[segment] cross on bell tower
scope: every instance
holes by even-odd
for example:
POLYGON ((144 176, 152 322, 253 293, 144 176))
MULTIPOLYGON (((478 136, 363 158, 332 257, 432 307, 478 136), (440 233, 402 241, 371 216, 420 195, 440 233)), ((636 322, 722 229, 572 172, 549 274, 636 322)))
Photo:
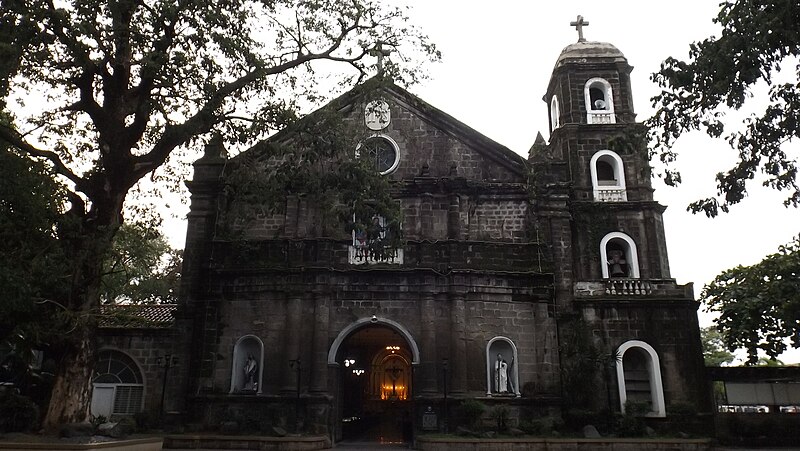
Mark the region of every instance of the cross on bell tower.
POLYGON ((391 49, 384 49, 383 46, 384 43, 382 41, 378 41, 373 50, 370 51, 370 54, 378 57, 377 66, 377 75, 383 75, 383 61, 384 57, 388 57, 391 53, 391 49))
POLYGON ((583 35, 583 26, 589 26, 589 22, 584 20, 583 15, 578 15, 576 21, 570 22, 570 25, 575 27, 579 34, 579 38, 578 42, 585 42, 586 40, 583 35))

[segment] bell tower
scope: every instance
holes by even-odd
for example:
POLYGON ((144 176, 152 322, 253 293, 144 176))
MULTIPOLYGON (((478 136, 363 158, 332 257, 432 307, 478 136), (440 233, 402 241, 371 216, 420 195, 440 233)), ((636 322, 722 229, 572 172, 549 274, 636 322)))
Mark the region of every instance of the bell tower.
POLYGON ((579 41, 566 47, 557 58, 544 99, 549 109, 550 142, 547 149, 549 165, 560 166, 558 182, 565 184, 569 215, 572 219, 570 229, 571 252, 569 265, 576 280, 619 279, 662 279, 670 277, 662 219, 663 207, 654 201, 644 127, 635 121, 630 76, 632 69, 622 52, 610 43, 587 41, 583 36, 583 28, 589 24, 580 16, 572 24, 579 32, 579 41))
MULTIPOLYGON (((691 285, 679 286, 670 274, 662 214, 666 210, 653 197, 645 127, 635 120, 630 75, 632 68, 623 53, 612 44, 585 40, 584 29, 589 23, 580 16, 571 24, 578 32, 578 42, 566 46, 557 59, 543 99, 549 110, 550 142, 539 139, 530 150, 529 160, 534 188, 533 202, 539 231, 544 233, 554 266, 555 294, 561 335, 576 334, 580 322, 591 332, 589 340, 601 351, 617 358, 616 375, 606 374, 607 393, 615 393, 614 401, 596 398, 593 409, 608 403, 616 411, 624 411, 627 400, 648 403, 649 416, 663 417, 671 400, 692 400, 700 406, 708 400, 703 391, 704 377, 695 300, 691 285), (662 377, 659 361, 682 361, 677 367, 665 367, 662 377)), ((569 357, 562 355, 562 367, 570 368, 569 357)))

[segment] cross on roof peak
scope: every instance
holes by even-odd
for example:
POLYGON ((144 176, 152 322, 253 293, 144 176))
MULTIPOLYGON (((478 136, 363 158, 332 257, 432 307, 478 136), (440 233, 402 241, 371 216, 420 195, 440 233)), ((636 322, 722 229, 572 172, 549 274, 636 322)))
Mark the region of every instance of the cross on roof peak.
POLYGON ((589 22, 584 20, 583 15, 578 15, 576 21, 570 22, 570 25, 575 27, 578 32, 579 36, 578 42, 585 42, 586 40, 583 35, 583 26, 589 26, 589 22))
POLYGON ((370 52, 371 55, 377 56, 378 59, 377 64, 377 74, 382 76, 383 72, 383 61, 384 57, 388 57, 391 53, 392 49, 384 49, 383 47, 384 41, 378 41, 375 46, 370 52))

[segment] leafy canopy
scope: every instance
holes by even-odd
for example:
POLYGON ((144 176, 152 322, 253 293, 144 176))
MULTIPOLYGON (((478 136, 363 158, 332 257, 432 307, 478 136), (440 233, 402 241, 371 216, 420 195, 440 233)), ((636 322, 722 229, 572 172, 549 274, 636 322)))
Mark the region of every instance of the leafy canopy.
POLYGON ((712 367, 718 367, 732 362, 735 356, 726 349, 724 338, 720 332, 714 326, 706 327, 700 329, 702 347, 705 366, 712 367))
POLYGON ((102 276, 103 290, 101 295, 103 304, 124 303, 173 303, 177 302, 182 256, 182 251, 173 249, 162 234, 158 230, 139 223, 127 223, 122 225, 115 237, 111 251, 105 262, 105 269, 102 276))
POLYGON ((739 266, 725 271, 704 287, 701 296, 709 311, 718 313, 717 328, 722 333, 726 347, 731 350, 746 349, 748 357, 747 364, 756 364, 761 350, 773 360, 787 348, 786 341, 790 340, 794 347, 800 346, 800 236, 788 244, 780 247, 778 252, 767 256, 760 262, 751 266, 739 266))
POLYGON ((11 114, 9 122, 0 124, 0 139, 28 159, 43 161, 63 184, 69 207, 56 221, 57 243, 70 264, 58 303, 72 316, 88 319, 63 337, 64 347, 44 428, 54 431, 58 424, 85 421, 89 410, 90 376, 95 322, 90 317, 101 306, 102 275, 132 189, 146 176, 157 181, 176 181, 179 175, 172 164, 183 150, 208 139, 214 132, 232 146, 247 146, 296 120, 298 107, 319 101, 318 87, 327 92, 331 86, 346 86, 371 74, 369 54, 381 43, 400 50, 384 68, 386 75, 409 84, 420 75, 420 62, 440 58, 436 48, 408 22, 404 12, 370 0, 73 0, 3 0, 0 9, 0 109, 11 114), (350 71, 330 85, 314 71, 324 59, 350 71))
MULTIPOLYGON (((741 201, 747 195, 747 185, 760 171, 764 176, 764 186, 787 191, 786 206, 798 206, 800 202, 800 188, 797 182, 798 169, 796 155, 792 155, 787 143, 800 136, 800 66, 797 59, 800 54, 800 4, 795 0, 738 0, 721 3, 721 9, 714 21, 722 27, 721 35, 691 44, 688 62, 670 57, 663 62, 659 71, 651 77, 663 90, 651 100, 657 111, 647 124, 651 127, 652 150, 667 164, 674 162, 677 156, 672 147, 681 134, 700 129, 713 138, 724 137, 740 157, 730 170, 716 174, 717 197, 710 197, 693 202, 688 208, 694 212, 702 212, 711 217, 741 201), (768 106, 758 115, 753 115, 744 121, 743 128, 729 131, 724 120, 726 109, 738 110, 750 102, 754 86, 762 81, 769 86, 768 106), (794 81, 786 83, 773 83, 773 76, 782 69, 795 71, 794 81)), ((667 168, 663 176, 669 185, 680 183, 680 172, 667 168)))

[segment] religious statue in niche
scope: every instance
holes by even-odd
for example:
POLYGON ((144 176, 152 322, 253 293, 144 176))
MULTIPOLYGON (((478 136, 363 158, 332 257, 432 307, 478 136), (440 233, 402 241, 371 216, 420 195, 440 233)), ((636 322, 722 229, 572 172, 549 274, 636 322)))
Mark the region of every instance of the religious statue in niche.
POLYGON ((609 271, 609 276, 618 278, 623 277, 628 277, 628 268, 627 261, 625 260, 623 251, 618 249, 611 249, 608 253, 609 258, 607 262, 609 271))
POLYGON ((245 375, 245 382, 243 390, 248 391, 258 391, 258 363, 252 353, 249 353, 247 359, 243 368, 245 375))
POLYGON ((506 362, 501 353, 498 353, 494 366, 494 392, 500 394, 513 394, 515 393, 511 379, 509 375, 513 368, 514 362, 513 356, 510 364, 506 362))

